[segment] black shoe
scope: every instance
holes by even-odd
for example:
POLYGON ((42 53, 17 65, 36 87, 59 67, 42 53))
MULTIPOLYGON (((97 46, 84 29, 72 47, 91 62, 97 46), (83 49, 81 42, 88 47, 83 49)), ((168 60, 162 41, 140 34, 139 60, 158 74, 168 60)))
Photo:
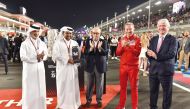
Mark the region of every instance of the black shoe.
POLYGON ((176 69, 177 71, 181 71, 181 69, 179 68, 176 69))
POLYGON ((100 108, 102 107, 102 102, 98 102, 97 104, 99 109, 100 108))
POLYGON ((85 105, 85 107, 90 108, 91 102, 87 101, 85 105))

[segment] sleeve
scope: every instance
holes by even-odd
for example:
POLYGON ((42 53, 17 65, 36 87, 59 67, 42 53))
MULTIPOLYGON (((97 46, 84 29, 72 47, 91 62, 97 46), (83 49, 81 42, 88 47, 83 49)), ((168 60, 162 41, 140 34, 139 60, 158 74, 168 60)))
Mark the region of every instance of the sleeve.
POLYGON ((85 55, 93 55, 94 53, 94 48, 91 52, 90 49, 90 41, 92 40, 87 40, 86 43, 86 49, 83 51, 85 51, 85 55))
POLYGON ((168 52, 164 54, 159 54, 158 52, 157 57, 157 61, 164 61, 170 59, 175 58, 177 51, 177 42, 176 38, 172 38, 174 39, 170 41, 172 42, 169 44, 169 48, 168 52))
POLYGON ((5 44, 7 51, 9 46, 8 44, 8 41, 5 37, 5 44))
POLYGON ((124 50, 121 44, 121 41, 119 41, 118 44, 116 51, 116 55, 119 56, 121 56, 122 55, 124 50))
POLYGON ((27 48, 25 43, 22 43, 20 49, 20 57, 22 61, 29 63, 37 63, 38 62, 37 59, 36 55, 34 55, 28 56, 27 53, 27 48), (32 57, 31 58, 31 56, 32 56, 32 57))
MULTIPOLYGON (((148 49, 153 51, 153 42, 154 38, 153 37, 150 41, 150 45, 149 45, 148 49)), ((148 56, 147 51, 146 54, 145 52, 146 56, 151 63, 152 58, 154 60, 156 60, 152 57, 148 56)))
POLYGON ((107 55, 108 51, 108 49, 107 42, 105 41, 103 41, 103 43, 99 53, 101 53, 99 54, 104 56, 107 55))
POLYGON ((141 46, 140 39, 138 37, 137 39, 134 47, 128 47, 130 48, 132 53, 136 56, 139 56, 141 51, 141 46))
POLYGON ((67 56, 65 54, 61 54, 60 47, 59 48, 59 43, 57 42, 56 41, 53 47, 53 51, 52 58, 54 62, 57 61, 59 61, 66 65, 68 63, 69 57, 65 57, 67 56))
POLYGON ((46 60, 48 56, 48 51, 47 46, 44 42, 43 44, 44 52, 44 56, 43 60, 46 60))

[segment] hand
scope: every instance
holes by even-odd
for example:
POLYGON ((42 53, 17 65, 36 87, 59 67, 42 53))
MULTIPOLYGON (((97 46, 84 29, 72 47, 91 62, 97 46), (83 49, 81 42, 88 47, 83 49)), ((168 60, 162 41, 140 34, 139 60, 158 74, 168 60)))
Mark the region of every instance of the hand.
POLYGON ((155 53, 156 52, 152 52, 154 51, 148 49, 147 51, 147 55, 156 59, 157 59, 157 57, 155 53))
POLYGON ((94 49, 95 45, 94 42, 90 41, 90 48, 94 49))
POLYGON ((93 50, 95 46, 93 42, 91 40, 90 43, 90 51, 94 51, 93 50))
POLYGON ((42 58, 41 54, 37 54, 37 59, 39 63, 41 60, 41 56, 42 58))
POLYGON ((121 42, 122 47, 129 46, 129 43, 127 41, 123 40, 121 42))
POLYGON ((45 54, 44 55, 44 50, 41 54, 41 59, 43 59, 45 54))
POLYGON ((99 41, 98 45, 98 49, 100 49, 102 45, 103 42, 101 41, 99 41))
POLYGON ((69 59, 68 62, 70 64, 74 64, 74 63, 73 59, 69 59))
POLYGON ((37 54, 37 59, 39 63, 41 60, 43 60, 44 54, 45 56, 44 52, 44 50, 41 54, 37 54))

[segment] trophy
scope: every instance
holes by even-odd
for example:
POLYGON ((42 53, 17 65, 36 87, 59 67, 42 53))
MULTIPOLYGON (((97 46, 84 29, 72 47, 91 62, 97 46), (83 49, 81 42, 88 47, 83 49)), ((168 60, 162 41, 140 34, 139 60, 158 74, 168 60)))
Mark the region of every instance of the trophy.
POLYGON ((72 49, 72 56, 74 63, 80 63, 80 56, 79 58, 80 54, 79 56, 79 50, 78 46, 73 46, 72 49))

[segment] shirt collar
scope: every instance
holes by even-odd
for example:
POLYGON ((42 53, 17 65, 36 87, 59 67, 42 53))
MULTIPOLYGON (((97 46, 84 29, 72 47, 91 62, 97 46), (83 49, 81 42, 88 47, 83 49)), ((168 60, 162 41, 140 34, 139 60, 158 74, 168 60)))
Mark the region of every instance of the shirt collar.
POLYGON ((164 40, 165 38, 168 33, 165 34, 161 36, 159 33, 159 38, 163 37, 164 40))

